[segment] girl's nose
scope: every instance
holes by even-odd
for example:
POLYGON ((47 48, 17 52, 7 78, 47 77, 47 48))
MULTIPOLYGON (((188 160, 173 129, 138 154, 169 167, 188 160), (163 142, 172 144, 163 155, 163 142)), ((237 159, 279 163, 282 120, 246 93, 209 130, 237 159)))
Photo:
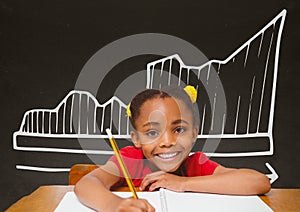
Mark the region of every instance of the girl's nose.
POLYGON ((159 146, 162 147, 170 147, 175 145, 176 143, 176 137, 172 134, 168 132, 165 132, 161 135, 160 140, 159 146))

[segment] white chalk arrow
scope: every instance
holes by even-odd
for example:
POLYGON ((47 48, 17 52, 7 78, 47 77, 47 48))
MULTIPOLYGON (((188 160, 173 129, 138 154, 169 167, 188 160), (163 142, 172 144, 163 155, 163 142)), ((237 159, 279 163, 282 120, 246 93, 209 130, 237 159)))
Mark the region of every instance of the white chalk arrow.
POLYGON ((278 175, 273 168, 269 163, 265 163, 265 164, 271 172, 271 174, 267 174, 266 176, 270 179, 270 182, 271 184, 278 179, 279 176, 278 175))

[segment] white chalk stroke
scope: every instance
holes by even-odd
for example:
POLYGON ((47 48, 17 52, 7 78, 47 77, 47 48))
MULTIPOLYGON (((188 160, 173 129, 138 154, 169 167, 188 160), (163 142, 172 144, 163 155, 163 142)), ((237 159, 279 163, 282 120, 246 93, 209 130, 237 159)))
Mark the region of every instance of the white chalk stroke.
POLYGON ((69 172, 70 170, 70 168, 56 168, 40 167, 31 166, 23 165, 16 165, 16 169, 23 170, 31 171, 44 172, 69 172))
POLYGON ((269 163, 265 163, 265 164, 271 172, 271 174, 270 174, 265 175, 270 179, 270 182, 271 184, 275 182, 279 177, 275 170, 273 168, 269 163))
MULTIPOLYGON (((225 59, 221 60, 213 59, 199 66, 186 66, 177 54, 147 64, 147 75, 146 88, 159 88, 165 85, 176 84, 193 84, 200 90, 200 86, 216 83, 216 91, 219 82, 223 85, 226 94, 227 110, 220 116, 215 115, 218 105, 218 96, 216 92, 213 96, 213 101, 210 108, 208 100, 198 107, 201 120, 198 138, 205 139, 235 139, 266 138, 268 143, 268 149, 263 151, 219 152, 206 152, 207 156, 220 157, 237 157, 270 155, 274 154, 273 125, 279 57, 280 43, 286 15, 285 9, 271 21, 225 59), (212 81, 212 69, 216 70, 221 82, 212 81)), ((112 155, 113 151, 105 150, 56 146, 43 146, 36 141, 30 144, 25 144, 20 141, 20 137, 65 139, 72 138, 87 139, 108 138, 103 129, 110 128, 115 138, 129 139, 129 120, 126 114, 126 104, 115 96, 105 103, 101 105, 95 97, 86 91, 77 91, 73 90, 53 109, 35 109, 25 112, 19 130, 13 133, 13 149, 21 151, 52 152, 63 153, 112 155)), ((51 168, 27 166, 23 164, 15 167, 24 170, 51 171, 51 168)), ((267 162, 266 166, 273 172, 270 176, 274 182, 278 176, 272 167, 267 162)), ((61 168, 62 172, 69 168, 61 168)), ((57 173, 60 168, 54 168, 57 173)))

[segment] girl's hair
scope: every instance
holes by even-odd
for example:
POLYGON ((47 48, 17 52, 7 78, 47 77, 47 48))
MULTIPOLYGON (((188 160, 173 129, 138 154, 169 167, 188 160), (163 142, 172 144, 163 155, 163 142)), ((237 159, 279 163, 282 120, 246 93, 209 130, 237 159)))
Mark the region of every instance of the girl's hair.
POLYGON ((134 129, 136 129, 135 121, 139 116, 141 112, 140 109, 143 104, 148 100, 150 100, 156 98, 163 98, 161 99, 173 97, 174 98, 182 101, 192 113, 193 115, 193 121, 195 126, 199 125, 199 114, 196 103, 192 103, 192 102, 189 96, 184 90, 182 87, 178 86, 168 86, 161 89, 162 90, 152 89, 147 89, 137 94, 132 100, 130 104, 130 113, 131 111, 130 122, 134 129))

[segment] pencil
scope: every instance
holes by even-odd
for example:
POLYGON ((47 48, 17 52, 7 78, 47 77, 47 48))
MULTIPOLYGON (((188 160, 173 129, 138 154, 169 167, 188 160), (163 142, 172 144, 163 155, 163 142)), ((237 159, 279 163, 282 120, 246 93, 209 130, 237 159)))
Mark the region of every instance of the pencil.
POLYGON ((133 185, 131 178, 128 171, 126 167, 119 151, 119 149, 114 138, 113 137, 111 131, 107 127, 106 132, 109 138, 109 140, 114 151, 119 164, 122 170, 123 174, 125 178, 129 188, 132 193, 134 198, 137 199, 138 199, 138 197, 134 186, 133 185))

